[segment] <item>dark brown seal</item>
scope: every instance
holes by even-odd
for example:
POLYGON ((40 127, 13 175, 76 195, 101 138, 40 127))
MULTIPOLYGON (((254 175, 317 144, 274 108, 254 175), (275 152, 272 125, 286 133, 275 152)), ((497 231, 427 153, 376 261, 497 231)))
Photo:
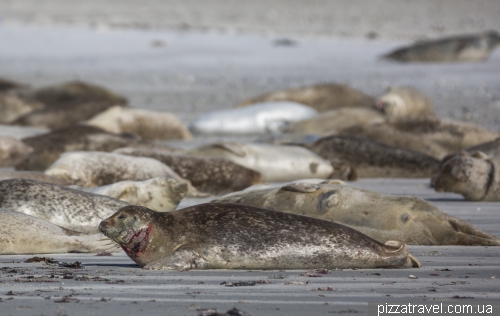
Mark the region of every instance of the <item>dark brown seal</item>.
POLYGON ((199 269, 298 269, 321 268, 408 268, 419 265, 418 261, 409 255, 405 243, 387 241, 385 245, 355 230, 339 224, 298 215, 267 210, 249 206, 227 203, 206 203, 169 213, 158 213, 144 207, 135 206, 123 207, 111 217, 101 222, 99 230, 122 247, 132 260, 147 269, 174 269, 178 270, 199 269))

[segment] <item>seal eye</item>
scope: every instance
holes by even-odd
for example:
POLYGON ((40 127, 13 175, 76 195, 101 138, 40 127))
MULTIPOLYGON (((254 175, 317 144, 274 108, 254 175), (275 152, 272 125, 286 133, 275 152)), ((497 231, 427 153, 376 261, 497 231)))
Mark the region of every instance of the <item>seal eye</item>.
POLYGON ((118 215, 118 219, 126 219, 127 218, 125 214, 124 216, 123 214, 119 216, 118 215))

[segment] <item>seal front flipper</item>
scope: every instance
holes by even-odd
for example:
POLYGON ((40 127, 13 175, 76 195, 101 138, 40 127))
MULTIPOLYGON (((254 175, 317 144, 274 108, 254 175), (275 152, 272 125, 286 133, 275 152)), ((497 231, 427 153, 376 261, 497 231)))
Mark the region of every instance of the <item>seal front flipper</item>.
POLYGON ((204 269, 208 266, 208 261, 199 254, 194 251, 190 249, 185 248, 181 248, 173 254, 169 256, 152 262, 144 266, 143 269, 152 270, 170 270, 185 271, 193 269, 204 269))

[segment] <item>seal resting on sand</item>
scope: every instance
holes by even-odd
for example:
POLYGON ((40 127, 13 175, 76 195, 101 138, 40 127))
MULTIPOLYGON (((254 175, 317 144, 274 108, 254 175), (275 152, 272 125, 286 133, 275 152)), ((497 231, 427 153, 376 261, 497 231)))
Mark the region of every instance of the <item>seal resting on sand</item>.
POLYGON ((99 230, 122 247, 132 260, 147 269, 173 269, 178 270, 201 269, 299 269, 322 268, 409 268, 420 265, 416 259, 409 254, 405 243, 387 241, 385 245, 351 228, 335 223, 293 214, 273 211, 238 204, 222 203, 206 203, 169 213, 158 213, 144 207, 130 206, 122 208, 109 218, 101 222, 99 230))
POLYGON ((394 86, 388 88, 386 93, 378 98, 374 106, 374 108, 382 112, 389 118, 393 120, 400 118, 424 116, 435 116, 434 106, 431 100, 427 96, 416 90, 408 87, 400 87, 394 86))

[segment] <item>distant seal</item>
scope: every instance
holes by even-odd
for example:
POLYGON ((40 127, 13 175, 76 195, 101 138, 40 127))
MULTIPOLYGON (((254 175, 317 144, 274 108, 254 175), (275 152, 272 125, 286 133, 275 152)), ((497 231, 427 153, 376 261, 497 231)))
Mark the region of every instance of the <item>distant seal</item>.
POLYGON ((188 180, 184 179, 177 174, 168 166, 155 159, 143 157, 135 157, 117 154, 102 152, 67 152, 60 156, 58 160, 45 171, 45 174, 58 178, 78 186, 87 187, 103 186, 126 180, 137 181, 143 181, 159 177, 164 177, 171 178, 188 185, 188 196, 207 196, 207 194, 202 194, 195 188, 191 184, 188 180))
POLYGON ((18 118, 26 114, 43 107, 43 104, 36 101, 27 101, 20 98, 14 93, 0 93, 0 123, 9 123, 13 122, 18 118))
POLYGON ((238 106, 246 106, 255 103, 277 101, 290 101, 295 102, 309 106, 315 109, 319 112, 323 112, 340 107, 346 107, 359 106, 370 107, 376 102, 372 97, 367 95, 360 91, 352 88, 347 85, 330 83, 328 84, 320 84, 292 89, 279 90, 272 92, 253 98, 241 102, 238 106))
POLYGON ((413 45, 397 49, 383 57, 388 59, 392 59, 401 62, 455 62, 478 61, 482 61, 487 59, 493 50, 500 42, 500 36, 498 32, 494 31, 488 31, 483 33, 468 35, 462 35, 432 40, 417 42, 413 45))
POLYGON ((393 121, 387 121, 387 124, 399 130, 414 134, 424 139, 431 140, 451 152, 459 151, 466 148, 497 139, 500 135, 497 133, 476 125, 459 121, 449 120, 441 120, 435 117, 417 117, 403 118, 393 121))
POLYGON ((337 161, 346 162, 353 166, 360 178, 367 177, 423 178, 428 178, 435 174, 438 168, 439 162, 436 158, 426 155, 422 153, 390 146, 363 138, 359 137, 338 135, 340 136, 330 136, 324 137, 310 144, 303 145, 325 159, 332 161, 337 161))
POLYGON ((7 79, 0 77, 0 92, 6 91, 10 90, 24 87, 24 85, 7 79))
POLYGON ((125 206, 130 204, 106 196, 84 192, 61 186, 49 183, 25 179, 12 179, 0 181, 0 208, 4 208, 24 213, 47 221, 65 228, 82 232, 97 232, 97 227, 100 221, 108 217, 121 207, 125 206))
POLYGON ((235 203, 253 206, 278 211, 293 213, 336 222, 353 228, 383 243, 393 239, 409 244, 420 245, 467 245, 500 246, 500 238, 482 232, 466 222, 443 212, 420 198, 408 196, 397 197, 351 187, 347 185, 328 184, 293 183, 277 188, 266 188, 248 192, 234 193, 217 200, 220 202, 235 203))
POLYGON ((33 148, 19 140, 12 137, 0 135, 0 167, 9 167, 14 166, 24 160, 27 156, 33 152, 33 148))
POLYGON ((384 245, 357 231, 339 224, 298 215, 266 210, 244 205, 224 203, 206 203, 169 213, 158 213, 143 207, 131 206, 122 208, 111 217, 101 222, 99 230, 122 247, 133 261, 147 269, 169 269, 173 270, 206 269, 300 269, 323 268, 409 268, 420 265, 408 252, 406 245, 399 242, 389 242, 384 245))
POLYGON ((44 220, 22 213, 6 209, 0 208, 0 255, 7 255, 34 254, 80 252, 81 253, 92 253, 106 251, 115 253, 118 249, 110 245, 110 241, 105 239, 101 234, 88 235, 60 227, 44 220))
POLYGON ((190 125, 190 130, 197 134, 239 135, 244 135, 261 134, 280 131, 290 123, 317 116, 318 112, 310 107, 295 102, 285 101, 275 101, 273 102, 265 102, 253 104, 246 107, 212 112, 202 115, 190 125))
POLYGON ((4 170, 0 170, 0 180, 15 179, 26 179, 39 181, 51 183, 64 186, 70 184, 65 181, 54 177, 49 176, 41 172, 33 171, 18 171, 4 170))
POLYGON ((186 151, 186 154, 207 157, 224 157, 247 168, 255 170, 259 172, 270 182, 277 182, 290 181, 307 178, 328 178, 334 173, 334 169, 331 163, 305 148, 297 146, 285 146, 262 144, 246 144, 234 142, 218 142, 212 144, 192 149, 186 151))
POLYGON ((427 96, 416 90, 408 87, 401 87, 393 86, 388 88, 386 93, 379 97, 375 103, 374 108, 380 111, 390 118, 395 119, 408 117, 427 116, 434 116, 435 114, 433 103, 427 96))
POLYGON ((456 156, 460 156, 464 151, 470 154, 476 154, 476 157, 478 152, 482 153, 480 156, 475 158, 489 157, 486 159, 495 158, 500 158, 500 137, 495 140, 479 144, 475 146, 470 147, 458 152, 453 153, 446 156, 440 161, 440 168, 448 161, 456 156))
POLYGON ((170 178, 164 178, 160 177, 144 181, 122 181, 108 185, 99 187, 86 188, 76 187, 77 189, 96 194, 104 195, 127 202, 134 205, 144 206, 159 212, 166 212, 175 210, 183 198, 186 196, 188 189, 187 183, 178 181, 170 178))
POLYGON ((181 120, 171 113, 151 111, 147 110, 126 108, 119 106, 114 106, 101 113, 98 114, 86 121, 85 124, 97 127, 112 133, 133 133, 139 135, 144 139, 153 140, 165 140, 188 139, 192 137, 187 127, 183 124, 181 120))
POLYGON ((135 144, 145 143, 137 135, 131 134, 112 134, 92 126, 83 126, 77 125, 72 127, 22 139, 24 143, 34 148, 34 151, 23 161, 16 165, 16 169, 21 170, 30 170, 43 171, 59 158, 62 153, 69 151, 100 151, 109 152, 121 147, 131 146, 135 144))
POLYGON ((155 159, 167 165, 181 177, 190 181, 192 185, 202 192, 206 192, 217 195, 242 190, 255 184, 267 182, 260 172, 247 168, 228 159, 219 157, 200 157, 188 155, 174 154, 157 149, 125 148, 121 148, 114 151, 114 153, 139 157, 147 157, 155 159))
POLYGON ((395 147, 412 150, 423 153, 436 158, 440 159, 447 155, 450 152, 437 143, 429 139, 423 138, 409 132, 401 131, 397 130, 389 125, 385 124, 373 124, 369 125, 359 125, 337 130, 331 134, 360 137, 375 141, 384 144, 395 147))
POLYGON ((366 125, 385 122, 385 117, 380 112, 370 108, 355 107, 353 108, 341 108, 323 112, 322 114, 312 118, 292 123, 283 130, 287 133, 310 134, 323 135, 328 135, 332 133, 332 131, 353 126, 366 125))
POLYGON ((437 173, 433 178, 431 184, 437 192, 453 192, 461 194, 468 200, 473 201, 500 201, 500 158, 487 156, 480 152, 470 154, 464 151, 450 159, 442 165, 437 173))

